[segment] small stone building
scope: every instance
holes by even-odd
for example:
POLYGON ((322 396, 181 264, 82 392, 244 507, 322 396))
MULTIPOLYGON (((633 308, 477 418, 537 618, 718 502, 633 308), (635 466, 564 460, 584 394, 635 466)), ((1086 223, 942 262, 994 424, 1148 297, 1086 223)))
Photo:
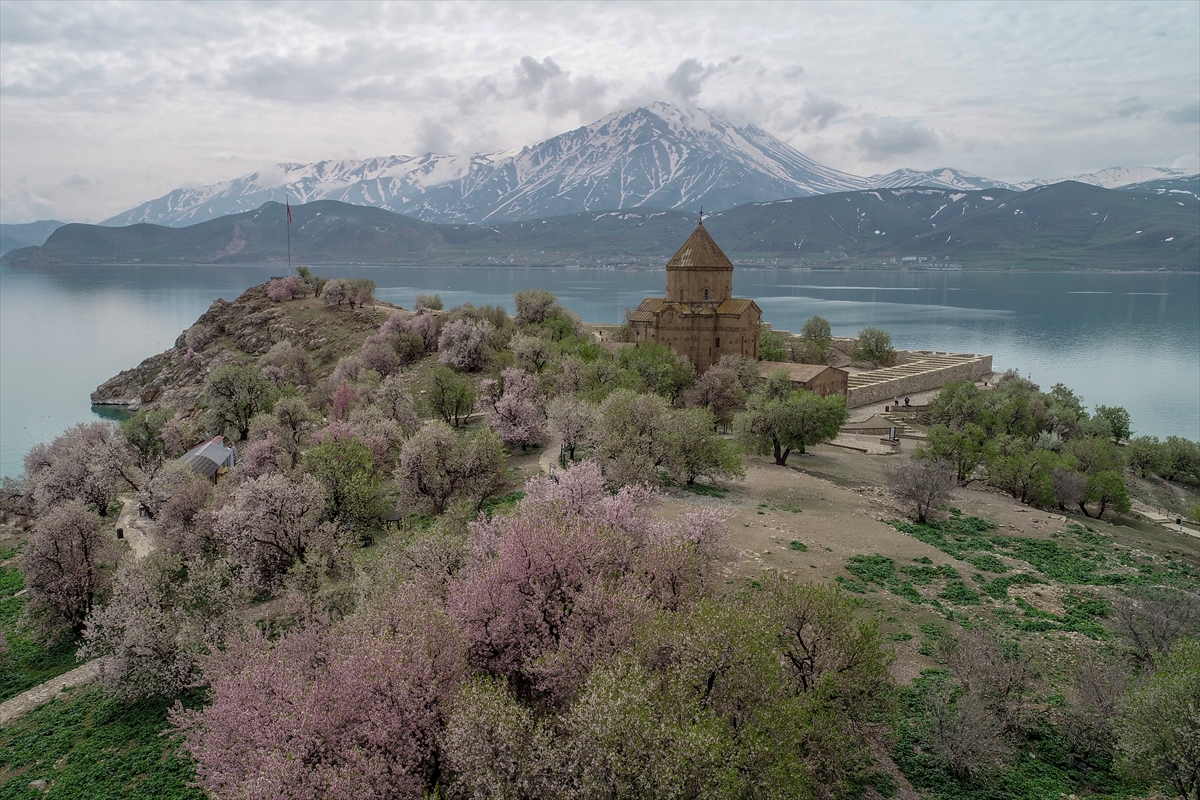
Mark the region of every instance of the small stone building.
POLYGON ((661 342, 690 359, 701 373, 727 354, 737 354, 752 360, 758 359, 761 311, 753 300, 732 298, 732 264, 700 222, 685 243, 666 265, 667 281, 666 298, 645 298, 629 316, 630 341, 636 344, 653 341, 661 342))
POLYGON ((763 361, 758 364, 759 374, 764 377, 781 368, 788 371, 794 389, 803 389, 821 396, 836 395, 846 398, 848 393, 849 375, 847 371, 826 365, 820 365, 763 361))

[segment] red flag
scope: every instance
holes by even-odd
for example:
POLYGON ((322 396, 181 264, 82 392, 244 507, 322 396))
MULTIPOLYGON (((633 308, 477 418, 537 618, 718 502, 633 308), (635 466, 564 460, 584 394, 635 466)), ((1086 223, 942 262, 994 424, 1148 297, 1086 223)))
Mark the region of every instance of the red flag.
POLYGON ((290 225, 292 222, 292 215, 290 209, 290 200, 286 202, 287 220, 290 225))

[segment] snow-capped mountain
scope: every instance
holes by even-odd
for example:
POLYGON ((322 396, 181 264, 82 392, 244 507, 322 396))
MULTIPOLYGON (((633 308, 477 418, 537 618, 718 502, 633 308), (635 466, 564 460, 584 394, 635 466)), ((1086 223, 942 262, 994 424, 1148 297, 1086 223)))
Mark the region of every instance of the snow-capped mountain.
MULTIPOLYGON (((426 154, 417 156, 399 155, 367 159, 282 164, 232 180, 197 188, 180 188, 102 222, 115 227, 142 222, 179 227, 253 209, 270 200, 302 203, 325 199, 381 208, 433 223, 496 223, 599 210, 625 209, 642 206, 719 211, 749 202, 761 202, 853 190, 925 186, 962 191, 985 189, 1025 189, 1057 182, 1039 179, 1015 186, 951 168, 922 171, 906 169, 864 178, 823 166, 755 125, 734 123, 711 112, 657 103, 616 114, 521 149, 465 156, 426 154)), ((1113 168, 1071 179, 1108 188, 1183 175, 1179 170, 1148 167, 1113 168)))
POLYGON ((1115 166, 1094 172, 1065 178, 1051 179, 1034 179, 1017 184, 1015 188, 1028 189, 1069 180, 1114 189, 1124 188, 1131 185, 1150 181, 1188 177, 1188 172, 1172 168, 1138 166, 1130 167, 1115 166))
POLYGON ((680 109, 662 102, 610 115, 594 123, 518 150, 459 157, 433 154, 383 157, 359 161, 324 161, 311 164, 284 164, 234 180, 193 189, 180 188, 103 222, 109 226, 144 222, 180 226, 255 208, 268 200, 283 200, 286 194, 298 203, 326 199, 379 207, 433 222, 500 222, 602 209, 607 210, 644 206, 720 210, 744 203, 865 188, 864 179, 823 166, 755 125, 739 125, 700 109, 680 109))
POLYGON ((919 186, 970 191, 974 190, 999 188, 1006 189, 1017 189, 1014 185, 990 179, 952 168, 945 167, 932 170, 924 171, 902 168, 886 174, 878 174, 865 179, 870 188, 898 188, 919 186))

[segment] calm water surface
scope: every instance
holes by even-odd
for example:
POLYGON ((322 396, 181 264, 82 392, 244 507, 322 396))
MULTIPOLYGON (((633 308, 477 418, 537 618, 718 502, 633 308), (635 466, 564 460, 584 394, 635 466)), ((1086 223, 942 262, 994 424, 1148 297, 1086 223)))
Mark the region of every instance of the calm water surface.
MULTIPOLYGON (((1059 381, 1073 388, 1089 404, 1122 405, 1130 411, 1136 433, 1200 439, 1200 275, 1152 275, 851 271, 785 271, 737 269, 734 293, 755 299, 775 328, 797 330, 814 313, 830 320, 835 335, 853 335, 869 324, 889 330, 897 347, 993 354, 996 370, 1015 367, 1046 388, 1059 381)), ((28 268, 0 266, 0 474, 16 476, 28 447, 53 438, 71 424, 96 418, 89 404, 89 393, 107 378, 168 347, 218 296, 227 299, 281 271, 279 267, 143 266, 28 268)), ((500 268, 476 269, 325 267, 322 274, 368 276, 377 281, 379 298, 409 307, 418 292, 439 292, 448 307, 462 302, 502 304, 512 310, 512 293, 522 288, 545 287, 587 321, 619 322, 624 309, 664 291, 665 273, 500 268)))

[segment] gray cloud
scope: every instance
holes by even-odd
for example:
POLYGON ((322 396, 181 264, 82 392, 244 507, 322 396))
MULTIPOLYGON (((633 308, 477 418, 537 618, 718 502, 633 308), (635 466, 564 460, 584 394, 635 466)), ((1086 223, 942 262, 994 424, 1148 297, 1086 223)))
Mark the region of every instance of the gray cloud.
POLYGON ((804 130, 822 130, 845 110, 845 106, 829 98, 821 97, 809 91, 800 109, 799 116, 804 130))
POLYGON ((365 38, 357 38, 320 48, 307 54, 263 53, 233 59, 220 75, 217 88, 244 94, 252 98, 296 102, 327 102, 332 100, 411 100, 422 96, 437 79, 424 68, 439 62, 439 54, 419 46, 403 47, 388 47, 365 38))
POLYGON ((523 56, 513 71, 517 80, 516 95, 523 98, 528 108, 541 109, 554 117, 560 117, 571 112, 578 112, 582 115, 596 115, 601 113, 603 100, 609 88, 605 82, 592 76, 573 78, 550 57, 546 57, 540 62, 530 56, 523 56))
POLYGON ((269 163, 439 150, 488 151, 535 142, 616 110, 659 100, 702 106, 758 125, 825 164, 866 175, 882 165, 928 167, 927 159, 1005 181, 1076 174, 1115 165, 1196 163, 1200 88, 1200 5, 1158 1, 1100 4, 692 4, 684 14, 670 4, 550 3, 334 3, 306 2, 47 3, 3 0, 0 4, 0 213, 8 222, 48 215, 63 219, 100 219, 181 186, 228 180, 269 163), (921 58, 879 60, 899 40, 921 58))
POLYGON ((417 128, 417 148, 420 153, 451 154, 456 153, 457 142, 453 131, 443 123, 428 119, 423 119, 417 128))
POLYGON ((1164 115, 1167 121, 1175 124, 1184 125, 1195 125, 1200 124, 1200 103, 1193 103, 1191 104, 1167 110, 1164 115))
POLYGON ((83 188, 91 185, 92 181, 78 174, 73 174, 59 185, 64 188, 83 188))
POLYGON ((856 140, 856 145, 869 161, 880 161, 899 155, 906 155, 933 148, 938 144, 938 136, 932 130, 925 128, 914 122, 885 119, 878 124, 863 129, 856 140))
POLYGON ((710 74, 710 70, 706 68, 697 60, 692 57, 679 64, 675 71, 666 79, 665 87, 675 98, 687 104, 691 104, 701 91, 704 79, 710 74))
POLYGON ((562 69, 549 57, 544 58, 540 63, 531 56, 523 56, 518 66, 513 69, 518 81, 517 90, 519 94, 530 95, 542 90, 548 82, 563 75, 562 69))
POLYGON ((751 77, 762 78, 766 71, 757 64, 746 64, 739 54, 718 63, 705 65, 693 57, 683 60, 666 79, 664 85, 668 93, 676 100, 686 105, 692 105, 703 89, 705 82, 711 78, 728 72, 736 66, 750 66, 757 75, 751 77))
POLYGON ((1127 97, 1118 103, 1116 112, 1117 116, 1122 118, 1133 117, 1140 117, 1142 113, 1151 109, 1153 107, 1140 97, 1127 97))

